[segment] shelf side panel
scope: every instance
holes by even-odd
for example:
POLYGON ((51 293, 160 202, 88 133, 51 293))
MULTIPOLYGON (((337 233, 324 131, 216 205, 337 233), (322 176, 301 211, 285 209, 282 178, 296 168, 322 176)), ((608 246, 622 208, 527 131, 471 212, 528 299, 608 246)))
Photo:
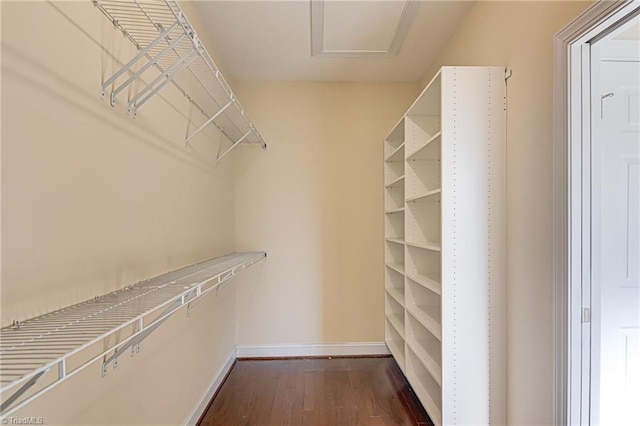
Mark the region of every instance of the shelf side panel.
POLYGON ((489 328, 490 338, 489 342, 490 398, 490 424, 507 424, 506 407, 506 367, 507 363, 506 350, 506 189, 506 94, 506 82, 504 78, 504 69, 500 67, 491 67, 489 71, 490 98, 488 119, 491 131, 488 142, 490 154, 489 160, 489 204, 490 212, 488 226, 489 239, 488 243, 489 253, 489 328))
POLYGON ((505 113, 504 109, 505 89, 504 72, 503 68, 475 67, 447 67, 442 70, 442 106, 443 112, 442 135, 442 269, 443 378, 457 377, 456 381, 443 379, 443 424, 504 424, 504 329, 504 232, 498 228, 504 227, 504 191, 505 113))

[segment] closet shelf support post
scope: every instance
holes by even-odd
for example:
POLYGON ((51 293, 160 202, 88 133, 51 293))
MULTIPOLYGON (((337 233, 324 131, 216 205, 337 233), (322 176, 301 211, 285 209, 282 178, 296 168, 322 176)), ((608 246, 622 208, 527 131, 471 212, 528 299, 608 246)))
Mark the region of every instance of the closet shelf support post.
POLYGON ((234 100, 234 98, 233 98, 212 116, 201 126, 189 136, 187 138, 184 143, 187 143, 195 136, 207 126, 222 114, 227 108, 233 104, 234 100))
POLYGON ((182 58, 166 71, 155 79, 148 85, 139 92, 128 102, 127 113, 135 117, 138 109, 143 105, 165 86, 173 80, 175 76, 190 65, 198 56, 197 50, 193 49, 189 54, 182 58), (149 91, 152 91, 140 101, 137 101, 149 91), (155 85, 162 81, 159 85, 155 85))
POLYGON ((225 156, 239 144, 248 136, 252 133, 253 129, 251 129, 248 131, 237 141, 222 154, 219 156, 217 160, 219 161, 220 160, 225 156))
POLYGON ((33 376, 17 390, 8 398, 0 403, 0 413, 4 412, 7 409, 26 392, 30 388, 39 380, 41 376, 45 374, 48 370, 48 369, 39 372, 33 376))
POLYGON ((181 35, 181 36, 172 41, 171 43, 149 61, 140 69, 136 72, 117 88, 113 90, 111 94, 110 99, 111 106, 115 106, 116 96, 123 90, 127 87, 148 69, 159 61, 164 56, 178 44, 186 35, 181 35))
POLYGON ((101 88, 101 98, 104 99, 105 95, 105 91, 107 87, 114 83, 116 79, 126 72, 130 70, 132 66, 145 56, 163 40, 180 24, 176 21, 174 24, 164 31, 145 48, 136 55, 126 64, 118 71, 114 74, 107 80, 103 84, 101 88))

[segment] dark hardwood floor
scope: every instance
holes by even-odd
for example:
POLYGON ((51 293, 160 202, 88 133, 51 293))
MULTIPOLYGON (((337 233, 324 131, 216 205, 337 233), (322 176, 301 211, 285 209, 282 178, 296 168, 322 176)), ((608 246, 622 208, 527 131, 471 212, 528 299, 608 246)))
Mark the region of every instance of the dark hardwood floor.
POLYGON ((238 360, 200 420, 199 425, 355 425, 433 425, 392 357, 374 357, 370 358, 320 358, 261 360, 238 360))

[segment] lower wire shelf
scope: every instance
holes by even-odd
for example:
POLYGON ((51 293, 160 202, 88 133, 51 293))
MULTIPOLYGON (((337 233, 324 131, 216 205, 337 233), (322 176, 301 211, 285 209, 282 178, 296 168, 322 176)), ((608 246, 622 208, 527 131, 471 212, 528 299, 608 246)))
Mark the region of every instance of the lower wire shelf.
POLYGON ((106 374, 110 363, 115 369, 119 355, 130 350, 132 356, 139 351, 141 342, 175 312, 233 278, 241 271, 265 258, 267 252, 234 253, 180 269, 124 288, 97 298, 49 313, 0 330, 0 419, 3 419, 33 400, 97 361, 102 360, 102 375, 106 374))

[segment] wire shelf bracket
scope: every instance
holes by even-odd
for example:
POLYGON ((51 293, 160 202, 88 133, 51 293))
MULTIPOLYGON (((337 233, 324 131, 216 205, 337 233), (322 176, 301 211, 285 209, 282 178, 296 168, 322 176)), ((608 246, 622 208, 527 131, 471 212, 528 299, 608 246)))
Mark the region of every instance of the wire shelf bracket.
POLYGON ((0 329, 0 420, 5 419, 14 412, 96 362, 102 361, 102 377, 107 373, 109 365, 117 366, 119 357, 130 349, 132 356, 139 352, 141 343, 175 313, 184 307, 197 302, 203 296, 213 291, 218 291, 222 285, 236 277, 238 273, 265 258, 267 252, 245 252, 230 254, 171 272, 82 303, 0 329))
POLYGON ((135 118, 140 108, 168 84, 173 84, 202 115, 203 123, 185 138, 185 146, 189 146, 189 141, 211 124, 215 125, 230 142, 231 146, 218 156, 218 161, 241 143, 258 144, 266 149, 266 143, 249 118, 204 46, 176 0, 92 0, 94 5, 137 47, 138 53, 109 78, 101 84, 100 99, 106 99, 109 90, 109 104, 115 108, 118 95, 127 89, 140 87, 126 102, 126 113, 135 118), (156 69, 161 73, 149 83, 144 82, 140 77, 151 68, 156 69))

